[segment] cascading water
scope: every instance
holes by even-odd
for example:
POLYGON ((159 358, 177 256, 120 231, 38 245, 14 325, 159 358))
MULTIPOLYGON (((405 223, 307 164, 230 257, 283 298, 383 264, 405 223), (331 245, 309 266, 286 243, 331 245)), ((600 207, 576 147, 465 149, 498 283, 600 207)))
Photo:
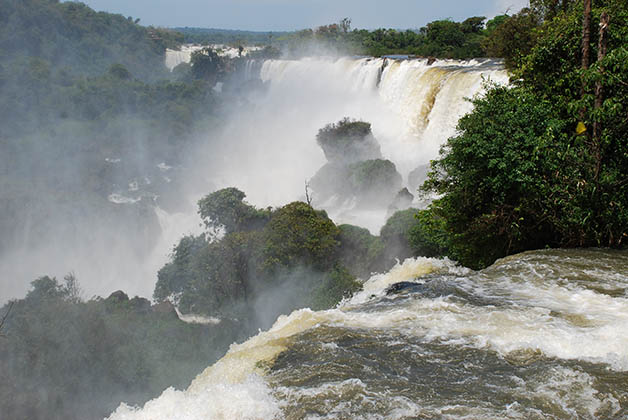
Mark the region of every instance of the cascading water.
MULTIPOLYGON (((270 83, 271 90, 283 91, 292 88, 307 96, 301 99, 309 100, 311 91, 318 92, 314 99, 331 98, 329 106, 338 111, 334 102, 338 96, 344 97, 342 109, 347 115, 336 113, 336 120, 345 116, 363 119, 373 124, 374 133, 382 145, 384 157, 395 162, 403 174, 437 157, 439 147, 454 133, 458 119, 473 108, 468 99, 482 93, 484 81, 502 84, 508 83, 508 75, 499 62, 489 60, 464 62, 449 60, 438 60, 431 64, 425 59, 405 60, 363 58, 337 60, 309 59, 295 61, 267 60, 262 67, 260 74, 262 80, 270 83)), ((328 123, 336 121, 330 115, 328 123)))
POLYGON ((187 44, 182 46, 177 50, 167 49, 165 55, 165 64, 167 68, 171 71, 180 64, 184 63, 188 63, 191 61, 191 57, 194 52, 202 49, 204 47, 200 45, 191 44, 187 44))
POLYGON ((171 71, 180 64, 185 63, 190 63, 191 59, 193 53, 206 47, 210 47, 217 51, 220 56, 231 58, 235 58, 241 55, 245 56, 249 53, 260 49, 260 47, 252 46, 243 47, 242 53, 238 48, 236 48, 220 44, 203 45, 193 44, 184 44, 176 50, 172 49, 166 49, 165 56, 165 66, 171 71))
MULTIPOLYGON (((223 134, 212 139, 206 151, 199 153, 210 172, 205 176, 219 187, 235 186, 246 192, 249 201, 257 206, 280 205, 304 197, 304 181, 311 179, 325 163, 325 158, 315 139, 318 129, 347 117, 369 122, 380 145, 383 158, 392 161, 405 180, 412 171, 437 157, 439 148, 455 131, 456 121, 473 107, 467 99, 483 93, 484 82, 507 83, 508 75, 499 62, 488 60, 463 62, 440 59, 429 66, 427 59, 406 60, 363 58, 308 58, 299 60, 271 60, 248 63, 244 72, 248 78, 258 77, 267 84, 267 90, 250 94, 250 104, 227 123, 223 134)), ((321 202, 314 193, 314 205, 325 209, 336 222, 360 225, 377 234, 386 219, 388 202, 381 204, 381 209, 357 209, 350 202, 338 203, 321 202)), ((419 185, 408 185, 414 192, 419 185)))
POLYGON ((628 253, 596 250, 556 250, 528 252, 506 258, 478 273, 459 267, 447 260, 420 258, 407 260, 385 274, 375 275, 364 284, 364 290, 332 310, 316 312, 305 309, 279 318, 273 327, 241 344, 233 344, 226 356, 197 377, 186 391, 168 390, 141 409, 121 405, 109 420, 152 419, 361 419, 470 418, 567 419, 626 418, 628 409, 628 253))

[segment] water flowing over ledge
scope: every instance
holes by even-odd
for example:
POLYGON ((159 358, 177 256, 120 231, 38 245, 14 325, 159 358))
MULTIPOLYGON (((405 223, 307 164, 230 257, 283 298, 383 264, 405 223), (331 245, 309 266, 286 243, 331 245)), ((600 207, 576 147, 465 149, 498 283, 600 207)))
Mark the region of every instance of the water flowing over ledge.
POLYGON ((393 268, 389 273, 375 275, 364 284, 364 291, 332 310, 316 312, 306 309, 279 318, 273 327, 241 344, 233 344, 225 357, 198 376, 186 391, 168 390, 140 410, 122 405, 109 419, 183 419, 412 418, 418 416, 449 418, 611 418, 625 412, 628 393, 628 290, 628 253, 596 250, 533 251, 506 258, 478 273, 460 267, 447 260, 412 258, 393 268), (391 293, 390 285, 407 282, 408 289, 391 293))

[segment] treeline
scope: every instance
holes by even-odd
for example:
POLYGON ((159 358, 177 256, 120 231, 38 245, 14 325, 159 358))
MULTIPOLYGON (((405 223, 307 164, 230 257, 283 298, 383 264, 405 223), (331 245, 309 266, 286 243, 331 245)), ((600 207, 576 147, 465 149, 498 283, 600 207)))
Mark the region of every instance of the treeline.
POLYGON ((485 96, 474 100, 474 111, 460 120, 457 136, 450 138, 441 151, 441 157, 432 164, 432 171, 424 189, 442 195, 428 210, 420 213, 424 239, 442 248, 445 254, 468 266, 476 268, 489 265, 497 258, 524 250, 548 247, 625 247, 628 237, 628 94, 628 7, 625 1, 616 0, 584 2, 566 1, 534 1, 535 8, 521 10, 499 28, 503 50, 513 74, 510 87, 491 86, 485 96))
POLYGON ((119 63, 125 66, 136 77, 153 79, 160 69, 164 70, 163 55, 166 47, 174 47, 183 41, 182 35, 170 30, 138 25, 140 19, 102 12, 97 12, 82 3, 74 2, 60 2, 56 0, 1 0, 0 5, 0 58, 3 64, 19 57, 35 57, 48 62, 50 67, 61 68, 72 74, 99 75, 112 64, 119 63))
POLYGON ((253 31, 233 30, 206 28, 184 27, 174 27, 173 30, 183 35, 183 39, 184 43, 200 44, 204 45, 213 44, 232 45, 236 46, 241 45, 270 45, 275 40, 290 33, 290 32, 253 31))
POLYGON ((487 21, 485 17, 472 17, 460 22, 445 20, 433 21, 418 30, 375 29, 371 31, 363 29, 351 29, 351 20, 347 18, 338 23, 300 31, 277 38, 280 46, 294 56, 313 50, 332 52, 344 54, 377 56, 388 55, 410 55, 428 57, 463 59, 491 56, 495 53, 490 47, 490 41, 496 28, 510 17, 506 15, 501 15, 487 21))
POLYGON ((361 288, 358 278, 367 279, 371 273, 388 271, 399 258, 403 259, 415 255, 435 255, 434 249, 424 248, 424 244, 413 240, 411 232, 419 225, 414 217, 416 210, 412 209, 395 213, 381 231, 380 236, 374 236, 366 229, 346 224, 337 226, 324 211, 316 210, 304 202, 294 202, 279 208, 258 209, 246 202, 244 193, 235 188, 226 188, 210 194, 199 201, 199 213, 208 230, 204 235, 183 237, 174 249, 170 261, 159 272, 154 294, 156 302, 174 300, 182 312, 202 314, 221 318, 246 320, 251 330, 269 327, 278 315, 289 313, 297 308, 328 309, 361 288))
POLYGON ((216 325, 194 325, 181 322, 171 304, 151 305, 148 300, 137 297, 130 299, 122 292, 115 292, 106 299, 98 298, 83 302, 77 279, 71 273, 61 282, 47 276, 36 279, 26 297, 9 303, 0 309, 0 318, 10 311, 0 332, 0 404, 3 418, 16 420, 37 419, 101 419, 112 413, 122 401, 132 405, 140 405, 172 386, 183 390, 197 374, 220 357, 233 341, 244 338, 239 327, 226 319, 216 325))
MULTIPOLYGON (((133 211, 114 208, 107 200, 115 185, 125 187, 135 179, 145 180, 143 194, 166 196, 176 185, 161 177, 155 166, 162 161, 174 166, 188 145, 194 140, 197 127, 214 125, 219 106, 211 81, 169 73, 164 64, 165 47, 175 45, 183 39, 172 31, 140 26, 136 19, 95 11, 80 3, 43 0, 2 0, 0 6, 0 187, 0 235, 5 239, 0 246, 0 252, 38 245, 50 240, 46 235, 53 231, 63 238, 74 238, 76 226, 92 224, 92 217, 110 221, 121 218, 114 226, 126 225, 125 216, 138 217, 157 229, 154 218, 146 217, 146 209, 133 211), (77 215, 64 231, 68 212, 77 215)), ((142 227, 135 222, 137 237, 146 237, 142 227)))
POLYGON ((437 255, 437 251, 412 237, 418 224, 414 217, 416 210, 395 211, 410 207, 413 197, 406 189, 401 189, 401 177, 392 162, 382 159, 379 145, 372 133, 371 124, 346 118, 320 128, 316 138, 328 161, 305 186, 306 202, 294 202, 278 208, 259 209, 245 202, 245 193, 235 188, 226 188, 213 192, 199 201, 198 212, 207 229, 202 235, 183 237, 174 249, 170 261, 159 272, 153 298, 157 301, 174 301, 183 313, 198 313, 221 318, 245 320, 252 331, 269 327, 279 315, 289 313, 298 308, 329 309, 362 287, 357 278, 367 280, 373 272, 385 272, 398 261, 414 255, 437 255), (325 212, 311 207, 312 195, 322 202, 327 202, 332 197, 339 197, 362 209, 388 210, 391 217, 376 237, 366 229, 346 224, 337 226, 325 212))

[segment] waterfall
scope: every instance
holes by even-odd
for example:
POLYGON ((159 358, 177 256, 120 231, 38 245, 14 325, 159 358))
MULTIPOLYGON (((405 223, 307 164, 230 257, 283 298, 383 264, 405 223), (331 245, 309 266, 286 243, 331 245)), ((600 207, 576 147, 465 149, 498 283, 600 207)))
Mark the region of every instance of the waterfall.
MULTIPOLYGON (((178 50, 170 49, 166 49, 165 56, 165 66, 171 71, 178 65, 184 63, 190 63, 192 54, 196 51, 198 51, 206 47, 210 47, 217 51, 218 55, 229 58, 237 58, 240 54, 239 49, 221 44, 200 45, 194 44, 185 44, 180 46, 178 50)), ((251 52, 259 50, 262 47, 252 46, 243 47, 242 55, 245 56, 251 52)))
MULTIPOLYGON (((313 59, 304 59, 296 61, 278 60, 265 61, 260 72, 261 80, 271 83, 271 89, 296 88, 299 84, 305 93, 316 90, 335 99, 335 95, 344 95, 354 108, 347 107, 345 112, 365 119, 373 124, 376 135, 384 147, 386 156, 407 172, 437 157, 439 148, 455 131, 456 123, 460 117, 472 110, 472 104, 468 100, 483 92, 485 82, 508 84, 508 75, 499 62, 491 60, 473 60, 469 61, 437 60, 429 66, 427 59, 399 60, 384 58, 366 58, 360 59, 342 58, 337 60, 313 59)), ((304 93, 304 100, 310 100, 304 93)))
POLYGON ((167 49, 165 55, 165 64, 167 68, 171 71, 180 64, 184 63, 188 63, 191 61, 191 57, 194 52, 202 49, 204 47, 200 45, 191 44, 187 44, 181 46, 179 50, 167 49))
MULTIPOLYGON (((424 59, 402 60, 386 58, 305 58, 298 60, 281 60, 251 61, 244 68, 245 78, 260 78, 268 88, 261 92, 250 91, 250 104, 228 120, 222 134, 212 136, 207 149, 199 153, 209 171, 204 175, 218 187, 235 186, 246 192, 248 201, 260 207, 281 205, 304 197, 304 181, 311 179, 326 162, 323 154, 315 139, 318 130, 327 124, 339 121, 345 117, 364 120, 372 124, 372 131, 380 144, 383 158, 392 161, 405 180, 413 170, 422 168, 438 155, 439 148, 455 131, 457 119, 472 109, 472 104, 466 99, 482 94, 485 82, 508 83, 508 75, 499 62, 488 60, 464 62, 440 59, 430 65, 424 59)), ((383 200, 381 210, 359 209, 340 199, 333 202, 322 201, 314 194, 314 205, 325 209, 336 222, 360 225, 377 234, 386 220, 388 203, 383 200)), ((409 190, 416 194, 417 185, 407 183, 409 190)))
MULTIPOLYGON (((278 318, 273 327, 239 344, 233 344, 225 356, 198 376, 186 390, 169 389, 140 408, 121 404, 108 420, 211 419, 363 419, 464 418, 569 419, 624 418, 628 408, 628 270, 627 251, 583 250, 541 250, 508 257, 481 271, 468 270, 447 259, 411 258, 363 282, 363 290, 326 312, 302 309, 278 318)), ((246 192, 248 201, 258 206, 281 205, 303 196, 303 182, 326 162, 315 140, 318 128, 347 116, 371 122, 384 157, 393 161, 404 176, 437 156, 439 147, 456 131, 456 121, 473 107, 467 99, 483 93, 485 82, 506 84, 509 78, 499 63, 492 61, 440 61, 355 58, 297 60, 271 60, 247 64, 246 74, 263 80, 267 88, 251 91, 247 101, 207 144, 207 150, 196 153, 208 171, 204 174, 216 187, 235 186, 246 192)), ((352 222, 377 232, 385 217, 380 211, 362 212, 350 206, 328 212, 336 222, 352 222)))

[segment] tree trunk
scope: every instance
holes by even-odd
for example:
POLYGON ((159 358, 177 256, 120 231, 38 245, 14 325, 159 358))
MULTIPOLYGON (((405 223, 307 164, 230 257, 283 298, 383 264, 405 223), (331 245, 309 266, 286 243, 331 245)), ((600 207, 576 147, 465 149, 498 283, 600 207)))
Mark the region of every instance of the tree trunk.
MULTIPOLYGON (((589 69, 590 59, 590 38, 591 16, 591 0, 583 0, 584 2, 583 22, 582 41, 582 59, 581 66, 583 70, 589 69)), ((582 79, 581 96, 584 97, 586 90, 586 84, 584 78, 582 79)), ((586 109, 583 107, 580 111, 580 120, 584 122, 586 114, 586 109)))
POLYGON ((584 0, 583 26, 582 45, 582 69, 588 69, 590 62, 590 40, 591 18, 591 4, 592 0, 584 0))
MULTIPOLYGON (((609 15, 605 12, 603 12, 600 19, 598 50, 597 60, 599 64, 604 58, 607 51, 608 29, 610 20, 609 15)), ((602 127, 598 117, 593 124, 593 131, 594 151, 596 160, 595 179, 598 179, 601 166, 601 137, 602 127)), ((597 80, 595 88, 595 97, 594 110, 599 110, 603 104, 603 89, 602 80, 597 80)), ((602 75, 604 73, 604 69, 602 65, 600 65, 599 70, 602 75)))

